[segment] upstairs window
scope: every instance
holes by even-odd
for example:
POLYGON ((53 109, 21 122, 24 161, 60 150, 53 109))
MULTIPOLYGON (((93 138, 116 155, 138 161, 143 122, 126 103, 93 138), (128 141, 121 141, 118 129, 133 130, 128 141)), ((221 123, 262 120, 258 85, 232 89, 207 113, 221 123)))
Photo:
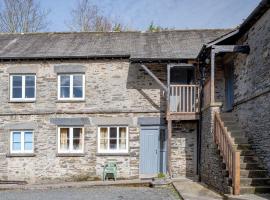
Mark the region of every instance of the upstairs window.
POLYGON ((62 74, 58 75, 58 99, 61 100, 84 100, 85 94, 85 76, 82 74, 62 74))
POLYGON ((33 153, 33 132, 31 131, 12 131, 11 134, 11 138, 10 142, 11 146, 11 153, 33 153))
POLYGON ((98 153, 128 153, 128 128, 126 127, 99 127, 98 136, 98 153))
POLYGON ((36 76, 34 75, 11 75, 10 78, 10 100, 13 101, 31 101, 35 100, 36 96, 36 76))

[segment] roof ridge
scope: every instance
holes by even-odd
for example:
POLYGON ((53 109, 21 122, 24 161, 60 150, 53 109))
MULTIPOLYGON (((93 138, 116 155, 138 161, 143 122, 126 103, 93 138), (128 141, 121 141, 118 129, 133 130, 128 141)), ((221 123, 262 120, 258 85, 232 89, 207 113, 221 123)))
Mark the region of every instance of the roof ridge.
POLYGON ((76 32, 72 31, 62 32, 36 32, 18 33, 10 33, 0 32, 0 35, 33 35, 58 34, 120 34, 131 33, 150 34, 155 34, 167 32, 189 32, 194 31, 192 32, 209 31, 226 31, 233 30, 233 28, 212 28, 214 29, 208 28, 210 29, 184 29, 168 30, 164 30, 156 32, 140 31, 120 31, 122 32, 114 31, 107 32, 93 31, 88 31, 76 32))

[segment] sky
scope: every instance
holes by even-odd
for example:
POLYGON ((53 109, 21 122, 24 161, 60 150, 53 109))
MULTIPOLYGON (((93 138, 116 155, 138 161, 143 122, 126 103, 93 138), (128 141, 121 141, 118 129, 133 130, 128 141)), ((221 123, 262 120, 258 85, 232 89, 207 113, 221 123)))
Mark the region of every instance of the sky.
MULTIPOLYGON (((240 24, 252 11, 258 4, 261 0, 93 0, 92 2, 102 10, 103 14, 116 21, 119 21, 127 26, 130 30, 138 30, 145 31, 151 22, 162 27, 165 27, 177 29, 193 29, 226 28, 234 28, 240 24)), ((70 11, 76 4, 78 0, 40 0, 42 7, 50 10, 49 19, 50 25, 48 31, 53 31, 57 32, 66 31, 70 31, 67 25, 70 18, 70 11)))

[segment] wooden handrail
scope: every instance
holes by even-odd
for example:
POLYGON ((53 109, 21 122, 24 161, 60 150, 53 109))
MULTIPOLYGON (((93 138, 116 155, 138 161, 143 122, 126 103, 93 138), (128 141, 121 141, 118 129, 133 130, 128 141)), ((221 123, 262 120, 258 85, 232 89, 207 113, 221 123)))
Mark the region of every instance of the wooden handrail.
POLYGON ((239 195, 240 193, 240 151, 237 150, 235 145, 233 143, 230 136, 221 119, 219 113, 215 112, 214 121, 214 139, 216 144, 217 144, 227 168, 229 175, 232 179, 232 183, 233 191, 234 195, 239 195))
POLYGON ((199 112, 199 86, 197 85, 170 85, 170 91, 169 89, 170 95, 170 112, 175 113, 195 113, 199 112))

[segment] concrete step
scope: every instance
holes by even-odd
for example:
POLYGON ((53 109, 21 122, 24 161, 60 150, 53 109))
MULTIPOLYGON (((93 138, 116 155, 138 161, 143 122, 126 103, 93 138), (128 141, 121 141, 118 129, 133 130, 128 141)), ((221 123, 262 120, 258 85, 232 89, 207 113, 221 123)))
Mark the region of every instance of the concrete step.
POLYGON ((245 133, 241 130, 236 130, 232 131, 228 130, 232 138, 233 137, 246 137, 245 133))
POLYGON ((240 155, 243 156, 254 156, 255 154, 253 150, 240 150, 240 155))
POLYGON ((270 187, 270 178, 241 178, 240 181, 240 185, 243 186, 260 186, 269 185, 270 187))
POLYGON ((250 170, 263 169, 265 169, 258 164, 259 163, 240 163, 240 167, 241 169, 250 170))
POLYGON ((240 194, 247 194, 262 193, 270 193, 270 186, 247 186, 245 187, 240 187, 240 194))
POLYGON ((240 159, 241 163, 258 163, 259 160, 257 156, 240 156, 240 159))
POLYGON ((232 137, 232 141, 236 144, 247 144, 248 142, 248 138, 244 137, 232 137))
POLYGON ((243 178, 266 178, 267 176, 267 172, 268 174, 267 170, 240 170, 240 177, 243 178))
POLYGON ((234 124, 229 124, 231 125, 224 125, 227 129, 227 130, 231 132, 238 131, 242 131, 242 130, 239 126, 234 124))
POLYGON ((235 118, 235 115, 230 112, 223 112, 219 114, 221 115, 220 116, 223 118, 235 118))
POLYGON ((235 126, 239 128, 240 128, 239 124, 235 121, 231 121, 225 120, 223 121, 225 126, 227 127, 228 126, 233 127, 231 126, 235 126))
POLYGON ((235 145, 238 150, 252 150, 251 145, 249 144, 237 144, 235 145))

